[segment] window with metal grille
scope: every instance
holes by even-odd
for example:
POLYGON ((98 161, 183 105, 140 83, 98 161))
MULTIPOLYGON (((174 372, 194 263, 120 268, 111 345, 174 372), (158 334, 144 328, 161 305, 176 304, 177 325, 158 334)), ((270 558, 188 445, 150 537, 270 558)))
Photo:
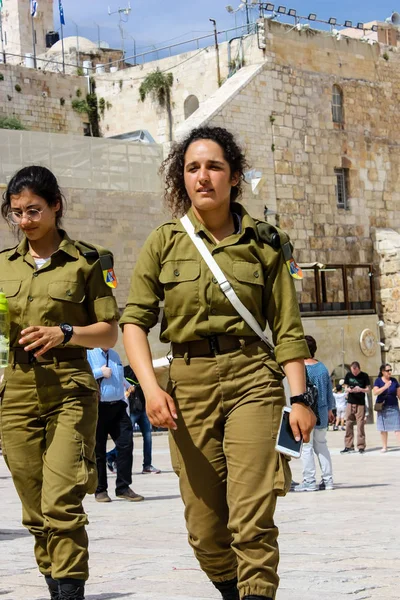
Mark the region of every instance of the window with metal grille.
POLYGON ((338 85, 334 85, 332 89, 332 118, 334 123, 343 123, 343 94, 341 89, 338 85))
POLYGON ((342 169, 335 169, 336 183, 336 191, 337 207, 347 209, 349 208, 348 197, 348 169, 340 168, 342 169))

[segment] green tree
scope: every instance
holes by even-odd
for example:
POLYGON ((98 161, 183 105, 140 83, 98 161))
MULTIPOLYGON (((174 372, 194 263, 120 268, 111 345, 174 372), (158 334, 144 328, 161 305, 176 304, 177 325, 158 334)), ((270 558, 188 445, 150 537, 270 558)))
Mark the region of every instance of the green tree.
POLYGON ((171 90, 173 83, 173 73, 163 73, 158 68, 146 76, 139 89, 140 99, 143 103, 148 95, 149 95, 158 103, 161 108, 165 108, 168 116, 169 134, 169 139, 171 142, 173 138, 172 131, 172 113, 171 90))

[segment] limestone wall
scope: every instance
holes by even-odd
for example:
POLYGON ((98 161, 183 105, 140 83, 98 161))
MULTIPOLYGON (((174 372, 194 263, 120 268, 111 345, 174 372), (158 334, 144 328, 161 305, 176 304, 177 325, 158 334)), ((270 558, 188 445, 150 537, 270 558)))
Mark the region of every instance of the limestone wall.
POLYGON ((87 115, 79 115, 73 109, 71 103, 77 89, 81 90, 83 97, 87 89, 87 81, 85 77, 69 76, 16 66, 0 64, 0 117, 7 116, 16 116, 28 130, 35 131, 65 133, 73 133, 83 135, 84 127, 83 123, 88 120, 87 115))
MULTIPOLYGON (((112 105, 105 113, 102 123, 103 132, 106 137, 140 129, 147 129, 156 141, 161 143, 169 140, 167 112, 149 97, 142 103, 139 98, 139 88, 146 75, 158 68, 164 73, 173 72, 174 80, 172 91, 172 111, 174 132, 185 119, 184 108, 185 100, 191 95, 195 95, 201 104, 218 89, 216 53, 213 45, 205 48, 122 70, 115 73, 95 75, 98 96, 103 98, 112 105)), ((257 48, 256 35, 246 36, 243 42, 243 52, 246 64, 262 63, 264 54, 257 48)), ((228 60, 228 43, 222 43, 219 48, 221 71, 221 77, 224 81, 229 73, 228 60)), ((240 54, 238 41, 231 44, 231 59, 235 59, 240 54)))
POLYGON ((382 330, 385 349, 384 360, 390 363, 393 367, 395 375, 400 373, 400 236, 398 232, 385 228, 387 229, 377 229, 374 236, 374 243, 377 268, 379 275, 379 284, 377 292, 377 298, 380 315, 384 323, 382 330))

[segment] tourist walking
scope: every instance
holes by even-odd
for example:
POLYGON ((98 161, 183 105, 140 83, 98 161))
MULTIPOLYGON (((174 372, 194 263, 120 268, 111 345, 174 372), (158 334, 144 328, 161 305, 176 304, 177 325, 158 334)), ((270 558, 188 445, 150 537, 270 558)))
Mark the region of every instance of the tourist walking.
POLYGON ((368 374, 361 371, 360 365, 358 361, 353 361, 350 366, 350 371, 346 374, 344 382, 345 388, 348 393, 346 413, 345 415, 346 421, 345 447, 341 452, 341 454, 349 453, 354 451, 354 425, 357 424, 357 447, 360 454, 364 454, 366 445, 365 428, 366 407, 365 403, 366 399, 365 395, 370 391, 370 382, 368 374))
POLYGON ((391 364, 385 364, 381 365, 378 377, 374 382, 373 393, 376 398, 376 402, 382 405, 381 411, 377 411, 377 430, 380 431, 382 442, 382 448, 381 452, 386 453, 388 448, 388 432, 395 432, 396 438, 400 443, 400 415, 398 399, 400 396, 400 387, 397 379, 391 376, 392 372, 391 364))
POLYGON ((108 348, 95 348, 88 351, 87 355, 95 378, 99 382, 100 397, 96 435, 96 461, 98 473, 98 483, 95 493, 96 502, 112 502, 108 492, 108 487, 106 461, 106 450, 108 435, 110 435, 116 446, 117 451, 116 460, 117 470, 115 494, 118 499, 136 502, 144 500, 143 496, 136 493, 130 488, 132 481, 133 449, 133 427, 127 411, 128 406, 125 396, 125 387, 129 388, 129 383, 124 378, 124 373, 121 360, 117 352, 108 348))
POLYGON ((127 305, 121 321, 127 355, 145 393, 148 416, 153 425, 171 429, 170 444, 173 467, 179 477, 190 543, 203 570, 226 600, 264 600, 275 598, 278 581, 278 530, 273 521, 277 498, 290 489, 291 475, 287 459, 275 451, 276 436, 285 400, 282 383, 282 364, 289 380, 292 397, 291 425, 296 437, 308 441, 315 419, 305 385, 304 358, 308 356, 291 272, 297 274, 287 235, 268 224, 253 219, 237 201, 240 194, 246 166, 245 158, 231 133, 219 127, 201 127, 190 132, 184 140, 174 145, 163 166, 166 185, 166 200, 174 215, 187 214, 189 224, 174 218, 152 232, 141 251, 134 270, 127 305), (186 227, 193 228, 218 263, 240 299, 262 327, 269 323, 275 344, 275 359, 267 347, 239 315, 226 297, 189 236, 186 227), (157 324, 161 300, 164 304, 160 340, 172 344, 172 359, 168 390, 161 389, 155 377, 147 335, 150 329, 157 324))
POLYGON ((327 431, 328 423, 334 422, 334 416, 332 411, 334 404, 334 399, 332 391, 332 385, 328 370, 324 364, 315 358, 317 347, 316 341, 312 336, 306 335, 305 338, 310 352, 311 358, 305 359, 306 371, 310 382, 317 387, 318 393, 318 408, 320 424, 316 425, 311 434, 310 441, 303 444, 302 454, 301 456, 303 464, 303 481, 293 489, 297 492, 308 492, 317 491, 317 489, 326 490, 333 490, 334 488, 331 456, 327 444, 327 431), (322 476, 321 483, 317 487, 316 478, 316 469, 314 453, 317 456, 322 476))
POLYGON ((61 228, 64 200, 55 176, 45 167, 29 166, 18 171, 10 180, 3 197, 1 212, 11 226, 22 235, 19 244, 0 253, 0 289, 7 297, 11 318, 10 357, 0 389, 3 455, 10 470, 23 507, 23 524, 35 536, 35 556, 40 571, 45 577, 53 600, 83 600, 85 581, 88 577, 88 540, 85 527, 88 521, 82 505, 85 494, 95 492, 97 480, 95 461, 95 439, 98 399, 98 389, 86 357, 86 348, 98 345, 113 346, 117 339, 119 312, 111 290, 103 275, 104 271, 112 284, 115 280, 112 268, 112 255, 103 249, 81 242, 71 240, 61 228))

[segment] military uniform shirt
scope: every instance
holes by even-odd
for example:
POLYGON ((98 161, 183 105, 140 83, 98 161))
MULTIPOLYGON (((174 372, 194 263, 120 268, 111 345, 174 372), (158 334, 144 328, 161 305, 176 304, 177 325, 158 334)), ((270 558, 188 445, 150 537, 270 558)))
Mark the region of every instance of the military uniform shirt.
POLYGON ((62 239, 58 248, 41 269, 36 269, 35 261, 29 253, 28 241, 25 237, 18 246, 0 253, 0 291, 5 292, 9 305, 11 321, 10 347, 20 347, 18 341, 21 336, 21 330, 30 326, 56 326, 65 321, 74 326, 86 326, 97 322, 110 321, 119 318, 119 312, 110 287, 105 283, 100 263, 98 258, 85 258, 65 232, 60 230, 62 239))
MULTIPOLYGON (((122 326, 128 323, 139 325, 147 331, 157 323, 160 309, 160 302, 164 301, 164 311, 161 324, 160 341, 165 342, 186 342, 201 339, 214 334, 224 334, 236 336, 251 336, 255 333, 239 315, 220 289, 216 280, 179 220, 172 220, 159 227, 151 233, 140 253, 133 273, 127 305, 120 322, 122 326)), ((211 234, 196 218, 192 210, 188 210, 188 216, 229 281, 241 301, 254 316, 263 329, 268 321, 272 334, 278 363, 310 356, 304 336, 294 284, 286 266, 281 250, 273 248, 260 238, 255 222, 241 205, 234 203, 231 208, 242 218, 241 232, 233 234, 216 244, 211 234)))

